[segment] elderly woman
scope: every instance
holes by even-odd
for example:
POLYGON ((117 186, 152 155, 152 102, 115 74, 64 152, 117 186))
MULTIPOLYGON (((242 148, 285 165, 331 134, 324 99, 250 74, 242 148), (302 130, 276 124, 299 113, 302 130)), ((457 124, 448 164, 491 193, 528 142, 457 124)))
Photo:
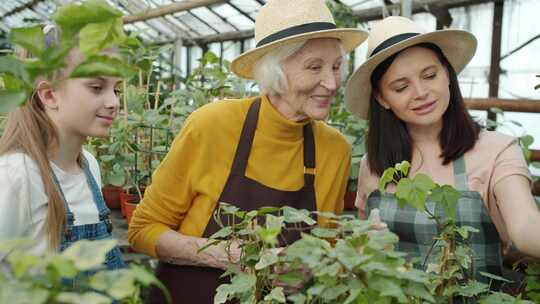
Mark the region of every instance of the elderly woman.
MULTIPOLYGON (((440 184, 450 184, 462 193, 457 205, 457 224, 471 226, 479 230, 470 239, 475 254, 472 271, 477 280, 488 280, 479 272, 502 273, 502 248, 514 244, 521 252, 540 258, 540 214, 530 190, 531 178, 522 153, 515 138, 496 132, 481 129, 466 110, 457 79, 457 75, 473 57, 476 49, 476 39, 471 33, 459 30, 423 31, 410 19, 395 16, 387 18, 373 26, 368 43, 368 58, 355 72, 347 85, 346 100, 349 109, 362 118, 369 118, 368 152, 361 162, 357 200, 360 218, 376 208, 380 208, 380 217, 400 238, 398 249, 421 261, 429 259, 431 245, 438 233, 436 223, 424 213, 407 206, 401 209, 394 194, 382 195, 377 191, 379 179, 385 169, 405 160, 411 162, 410 177, 423 172, 440 184)), ((428 201, 429 208, 435 207, 428 201)))
MULTIPOLYGON (((349 172, 351 152, 349 145, 340 133, 323 122, 339 87, 346 54, 365 40, 368 34, 357 29, 337 29, 330 12, 322 0, 271 0, 260 9, 255 26, 256 48, 241 55, 232 62, 232 69, 238 76, 256 79, 263 95, 259 97, 213 102, 197 110, 189 117, 164 160, 153 176, 153 181, 136 211, 129 228, 129 241, 135 249, 157 257, 161 261, 156 273, 170 291, 175 303, 211 303, 216 289, 223 281, 217 279, 232 260, 238 260, 240 250, 234 249, 230 258, 222 246, 214 246, 202 252, 196 252, 218 228, 211 218, 218 202, 226 202, 245 210, 257 209, 263 206, 283 206, 339 213, 344 209, 342 200, 349 172)), ((152 293, 151 302, 164 303, 157 293, 152 293)), ((294 241, 299 235, 287 235, 287 242, 294 241)))

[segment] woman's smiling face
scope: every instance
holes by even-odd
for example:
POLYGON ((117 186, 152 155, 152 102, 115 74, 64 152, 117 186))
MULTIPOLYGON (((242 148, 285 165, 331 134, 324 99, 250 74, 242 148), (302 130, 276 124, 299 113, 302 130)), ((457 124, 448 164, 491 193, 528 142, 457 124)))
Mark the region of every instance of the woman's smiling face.
POLYGON ((272 102, 282 114, 289 119, 297 121, 309 118, 318 120, 325 119, 328 115, 331 104, 341 83, 343 54, 342 48, 339 40, 331 38, 309 39, 304 46, 294 54, 285 60, 283 68, 288 84, 287 91, 280 95, 276 102, 272 102))
POLYGON ((385 108, 393 111, 395 115, 409 126, 442 128, 442 118, 449 105, 450 96, 448 71, 433 51, 423 47, 416 46, 406 49, 398 54, 379 82, 376 97, 377 101, 385 108))

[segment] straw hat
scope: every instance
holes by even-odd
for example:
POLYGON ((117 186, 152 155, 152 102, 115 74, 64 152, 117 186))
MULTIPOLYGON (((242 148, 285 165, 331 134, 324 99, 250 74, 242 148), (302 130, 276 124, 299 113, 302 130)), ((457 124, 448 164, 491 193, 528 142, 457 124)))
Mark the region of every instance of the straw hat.
POLYGON ((253 68, 256 61, 269 52, 285 44, 303 39, 322 38, 335 38, 340 39, 346 52, 349 52, 355 48, 367 38, 367 32, 354 28, 337 28, 332 15, 330 11, 323 0, 269 0, 260 10, 256 18, 255 27, 255 34, 256 48, 250 50, 240 55, 231 62, 231 70, 239 76, 248 79, 253 79, 253 68))
POLYGON ((477 43, 476 39, 471 33, 461 30, 442 30, 426 33, 422 30, 411 20, 407 18, 398 16, 392 16, 386 18, 373 26, 368 39, 368 56, 366 60, 362 65, 358 67, 349 80, 345 92, 345 100, 348 110, 363 119, 367 119, 372 88, 370 79, 372 73, 379 64, 392 55, 406 48, 422 43, 431 43, 438 46, 458 74, 472 58, 476 50, 477 43))

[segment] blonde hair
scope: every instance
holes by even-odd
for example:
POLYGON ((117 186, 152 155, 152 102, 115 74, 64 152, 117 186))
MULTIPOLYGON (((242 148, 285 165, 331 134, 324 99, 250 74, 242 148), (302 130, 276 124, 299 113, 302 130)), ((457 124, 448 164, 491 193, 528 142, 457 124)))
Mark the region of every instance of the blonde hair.
MULTIPOLYGON (((59 143, 59 135, 56 126, 46 113, 43 105, 34 87, 34 91, 25 104, 10 112, 7 116, 5 123, 5 128, 0 139, 0 155, 19 152, 23 153, 30 157, 38 166, 46 194, 48 198, 47 225, 49 247, 52 249, 58 248, 62 234, 66 226, 66 212, 63 199, 53 178, 53 172, 49 162, 48 154, 50 150, 58 147, 59 143)), ((58 43, 58 30, 55 28, 49 28, 49 32, 45 27, 46 41, 47 47, 53 46, 58 43)), ((54 82, 62 77, 64 73, 64 68, 54 72, 50 80, 54 82)), ((24 58, 29 58, 32 56, 26 51, 17 50, 17 56, 24 58)), ((72 57, 68 55, 67 62, 72 57)))

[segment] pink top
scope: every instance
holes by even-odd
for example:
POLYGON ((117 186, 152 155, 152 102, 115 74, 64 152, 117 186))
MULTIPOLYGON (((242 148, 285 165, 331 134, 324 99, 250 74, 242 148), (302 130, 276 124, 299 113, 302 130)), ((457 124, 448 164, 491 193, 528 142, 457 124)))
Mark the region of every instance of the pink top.
MULTIPOLYGON (((532 181, 529 170, 520 147, 516 138, 494 131, 488 131, 482 130, 479 135, 479 138, 474 147, 464 155, 469 190, 479 192, 487 208, 503 242, 506 244, 509 238, 504 220, 497 205, 498 203, 494 191, 494 187, 499 181, 508 176, 515 175, 521 175, 532 181)), ((371 192, 377 189, 379 177, 374 175, 368 170, 369 166, 365 155, 361 161, 360 172, 368 173, 367 177, 361 175, 356 204, 361 214, 364 214, 367 198, 371 192)), ((428 173, 436 183, 440 183, 438 177, 428 173)), ((417 168, 419 164, 411 163, 411 168, 417 168)), ((445 177, 444 180, 452 180, 452 177, 445 177)), ((440 170, 440 171, 451 172, 447 170, 440 170)), ((441 163, 441 169, 444 167, 441 163)))

